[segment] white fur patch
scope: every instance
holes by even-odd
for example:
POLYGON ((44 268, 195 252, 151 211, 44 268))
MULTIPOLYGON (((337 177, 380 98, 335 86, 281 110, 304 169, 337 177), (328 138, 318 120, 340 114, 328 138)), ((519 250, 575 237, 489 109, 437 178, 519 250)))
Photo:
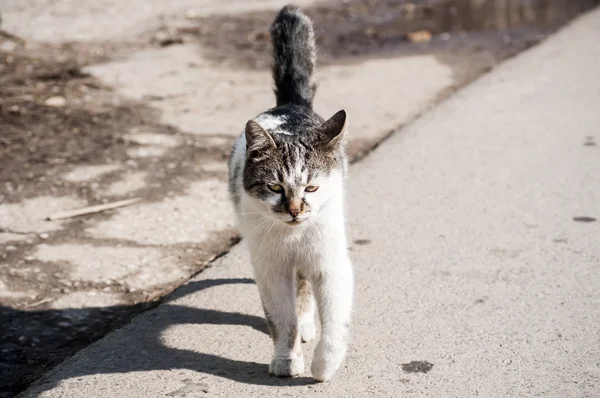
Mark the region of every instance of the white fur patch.
POLYGON ((262 128, 269 132, 276 133, 289 134, 289 133, 278 131, 279 127, 286 122, 285 117, 274 116, 269 114, 262 114, 255 119, 255 120, 262 128))

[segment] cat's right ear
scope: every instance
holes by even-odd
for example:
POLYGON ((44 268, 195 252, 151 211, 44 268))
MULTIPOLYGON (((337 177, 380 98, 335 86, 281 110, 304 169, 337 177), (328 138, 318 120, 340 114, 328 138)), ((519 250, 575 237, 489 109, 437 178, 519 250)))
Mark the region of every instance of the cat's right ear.
POLYGON ((246 145, 248 151, 274 149, 276 149, 276 145, 273 139, 268 132, 263 129, 259 124, 252 120, 249 120, 246 125, 245 131, 246 145))
POLYGON ((330 148, 338 148, 344 144, 344 136, 347 129, 347 114, 345 110, 340 110, 318 128, 318 135, 321 142, 330 148))

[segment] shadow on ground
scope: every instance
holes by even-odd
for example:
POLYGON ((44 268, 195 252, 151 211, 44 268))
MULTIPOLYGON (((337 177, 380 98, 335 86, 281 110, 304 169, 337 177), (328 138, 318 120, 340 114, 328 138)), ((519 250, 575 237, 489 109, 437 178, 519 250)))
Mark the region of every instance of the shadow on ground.
MULTIPOLYGON (((143 334, 134 336, 124 335, 119 344, 122 348, 109 353, 92 367, 84 366, 72 367, 71 373, 59 375, 63 379, 93 374, 112 373, 125 373, 139 371, 181 369, 186 369, 227 378, 238 382, 265 385, 305 385, 315 382, 310 378, 282 379, 268 376, 268 364, 248 362, 206 354, 198 351, 182 350, 166 347, 161 341, 161 333, 171 326, 179 324, 190 324, 236 325, 250 327, 268 335, 267 322, 260 317, 239 313, 233 313, 169 304, 175 299, 213 287, 226 284, 254 284, 253 279, 241 278, 239 279, 224 279, 204 280, 187 284, 164 300, 164 304, 168 307, 161 317, 157 317, 147 324, 151 328, 146 328, 143 334), (141 346, 145 350, 138 350, 141 346)), ((72 337, 62 334, 62 340, 57 340, 54 335, 46 339, 35 334, 35 323, 49 319, 63 319, 74 320, 72 333, 77 333, 78 328, 92 328, 96 326, 88 323, 81 325, 77 323, 77 319, 93 319, 95 314, 129 314, 149 308, 144 304, 137 305, 93 308, 35 311, 20 311, 6 307, 0 307, 0 322, 3 326, 3 332, 10 345, 5 345, 0 366, 0 384, 9 387, 0 392, 0 397, 10 397, 11 393, 20 391, 32 381, 26 377, 17 380, 6 368, 4 361, 8 360, 12 364, 21 360, 17 366, 22 366, 24 370, 30 370, 30 366, 27 362, 33 359, 27 350, 35 350, 36 345, 48 345, 48 348, 68 346, 72 354, 82 347, 72 344, 72 337), (31 336, 28 331, 34 332, 31 336)), ((36 392, 52 389, 57 382, 49 382, 47 378, 43 378, 33 387, 36 392)), ((47 357, 37 361, 48 366, 56 365, 52 358, 52 350, 48 349, 46 353, 47 357)), ((106 332, 100 323, 96 332, 99 337, 106 332)))

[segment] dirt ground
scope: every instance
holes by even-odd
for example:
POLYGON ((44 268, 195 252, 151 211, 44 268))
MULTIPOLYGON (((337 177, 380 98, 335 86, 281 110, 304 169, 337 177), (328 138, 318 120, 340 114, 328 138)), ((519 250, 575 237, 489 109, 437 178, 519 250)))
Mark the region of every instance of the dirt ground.
MULTIPOLYGON (((77 165, 110 165, 119 162, 127 165, 131 172, 143 170, 146 176, 146 185, 133 193, 151 201, 184 192, 190 183, 207 178, 226 179, 223 169, 208 170, 198 165, 226 162, 232 140, 229 135, 216 136, 184 134, 175 127, 161 123, 159 113, 150 105, 162 98, 150 98, 140 101, 123 98, 101 81, 85 72, 85 67, 118 58, 141 49, 174 46, 184 43, 199 43, 214 64, 245 70, 268 68, 268 27, 274 11, 203 17, 188 16, 189 24, 183 27, 165 25, 149 34, 119 42, 72 42, 57 44, 27 42, 4 31, 0 35, 0 204, 12 204, 43 195, 58 197, 65 194, 74 195, 85 204, 99 203, 122 198, 109 193, 108 187, 120 178, 121 171, 108 171, 91 186, 86 181, 68 180, 60 177, 77 165), (125 134, 132 129, 154 132, 185 142, 164 152, 158 157, 139 157, 134 160, 127 154, 145 148, 125 134)), ((360 63, 369 58, 406 57, 421 54, 434 54, 452 67, 460 86, 488 70, 497 63, 536 43, 580 12, 594 5, 595 1, 550 2, 557 12, 549 12, 548 1, 532 2, 533 6, 499 10, 507 15, 499 19, 495 1, 476 9, 468 7, 469 1, 401 1, 353 0, 327 3, 305 9, 314 20, 319 49, 319 61, 322 65, 360 63)), ((36 292, 31 296, 2 297, 0 312, 0 397, 11 397, 24 389, 43 372, 154 304, 178 285, 173 283, 149 290, 131 290, 117 280, 93 284, 70 279, 69 273, 54 264, 32 259, 30 253, 41 244, 67 242, 73 239, 81 239, 89 218, 77 218, 69 221, 60 232, 52 234, 33 234, 5 228, 0 233, 0 277, 11 290, 36 292), (53 310, 47 304, 60 294, 90 289, 105 292, 118 292, 127 299, 124 305, 108 307, 88 305, 81 309, 53 310)), ((238 237, 232 229, 200 245, 182 244, 172 246, 180 260, 188 264, 187 276, 201 271, 217 252, 224 253, 238 237)), ((355 144, 354 158, 366 153, 376 142, 355 144)), ((95 221, 109 218, 110 214, 93 215, 95 221)))

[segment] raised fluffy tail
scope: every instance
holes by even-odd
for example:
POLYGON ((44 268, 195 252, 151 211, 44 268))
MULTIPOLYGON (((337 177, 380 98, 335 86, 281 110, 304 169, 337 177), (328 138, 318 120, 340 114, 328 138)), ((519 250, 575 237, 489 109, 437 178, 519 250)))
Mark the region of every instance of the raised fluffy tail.
POLYGON ((296 6, 288 5, 281 10, 271 26, 271 34, 274 58, 273 73, 277 106, 291 104, 305 106, 312 109, 312 104, 316 89, 313 79, 313 73, 316 61, 316 49, 313 29, 311 20, 296 6))

